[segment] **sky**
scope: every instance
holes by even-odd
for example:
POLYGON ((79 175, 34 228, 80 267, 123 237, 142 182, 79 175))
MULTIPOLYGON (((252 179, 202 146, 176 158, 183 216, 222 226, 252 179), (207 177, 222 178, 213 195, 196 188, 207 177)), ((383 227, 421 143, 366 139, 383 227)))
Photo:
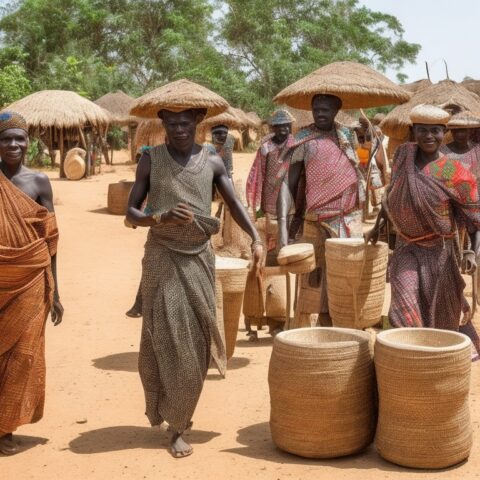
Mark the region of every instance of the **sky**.
MULTIPOLYGON (((409 76, 406 82, 414 81, 426 77, 425 61, 429 63, 430 76, 433 83, 446 78, 444 60, 448 63, 449 78, 456 81, 461 81, 467 76, 480 80, 480 0, 359 0, 359 2, 372 10, 390 14, 398 18, 404 29, 404 39, 409 42, 421 44, 421 48, 415 65, 406 65, 401 71, 409 76)), ((386 73, 389 78, 396 82, 396 71, 389 69, 386 73)))

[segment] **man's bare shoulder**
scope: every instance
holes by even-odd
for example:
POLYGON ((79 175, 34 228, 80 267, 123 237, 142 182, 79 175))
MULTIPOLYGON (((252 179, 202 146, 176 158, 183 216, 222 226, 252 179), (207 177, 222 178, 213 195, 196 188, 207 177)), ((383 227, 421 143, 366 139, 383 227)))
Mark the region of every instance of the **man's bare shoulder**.
POLYGON ((222 159, 217 153, 213 153, 209 152, 208 155, 208 160, 212 166, 213 169, 215 173, 222 173, 224 170, 226 173, 225 166, 222 159))

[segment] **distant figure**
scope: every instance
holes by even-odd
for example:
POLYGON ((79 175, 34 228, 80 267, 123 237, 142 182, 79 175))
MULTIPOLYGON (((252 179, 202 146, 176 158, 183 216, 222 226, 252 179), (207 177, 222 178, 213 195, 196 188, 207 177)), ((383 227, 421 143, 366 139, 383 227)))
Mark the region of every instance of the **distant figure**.
POLYGON ((229 134, 229 127, 225 125, 215 125, 211 130, 212 139, 212 143, 215 149, 216 153, 221 157, 226 169, 228 177, 231 179, 233 178, 233 150, 235 142, 235 138, 229 134))
POLYGON ((63 308, 60 302, 56 274, 56 257, 58 233, 54 211, 52 190, 48 177, 44 174, 30 170, 23 165, 28 146, 27 124, 21 116, 14 112, 1 112, 0 117, 0 361, 0 453, 7 455, 16 454, 19 448, 12 434, 20 425, 38 422, 43 416, 45 393, 45 323, 49 314, 55 326, 62 322, 63 308))
POLYGON ((217 188, 229 208, 234 219, 252 239, 252 266, 258 269, 263 255, 263 248, 258 235, 243 206, 236 197, 221 158, 195 143, 196 126, 205 115, 205 110, 189 109, 178 112, 163 110, 159 111, 169 143, 156 146, 142 155, 137 168, 135 182, 129 200, 127 219, 133 226, 150 227, 143 260, 142 288, 143 320, 139 360, 139 370, 146 398, 146 414, 152 426, 167 421, 171 431, 170 453, 177 458, 188 456, 193 450, 183 437, 184 431, 191 426, 192 417, 200 396, 210 363, 212 358, 221 374, 225 375, 226 363, 225 348, 216 318, 215 283, 215 258, 209 238, 219 230, 219 220, 211 215, 213 186, 217 188), (145 199, 149 199, 147 207, 152 214, 145 214, 141 207, 145 199))

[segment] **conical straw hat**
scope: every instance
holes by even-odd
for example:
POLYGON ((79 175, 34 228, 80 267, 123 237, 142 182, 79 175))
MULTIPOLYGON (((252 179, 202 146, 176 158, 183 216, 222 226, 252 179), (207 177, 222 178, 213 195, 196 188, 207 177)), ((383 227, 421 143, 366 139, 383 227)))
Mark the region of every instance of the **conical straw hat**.
POLYGON ((328 94, 338 96, 342 101, 342 109, 349 109, 365 108, 393 104, 400 104, 410 100, 411 94, 382 75, 369 67, 359 63, 345 61, 337 62, 324 66, 282 90, 273 100, 278 103, 284 103, 295 108, 309 110, 313 96, 320 94, 328 94))
POLYGON ((138 98, 130 111, 130 115, 149 118, 158 118, 157 115, 160 110, 164 109, 172 111, 180 111, 197 108, 200 109, 207 109, 207 117, 217 115, 225 111, 229 105, 227 101, 207 88, 185 79, 181 79, 167 84, 152 91, 138 98))
POLYGON ((237 115, 237 109, 231 108, 233 107, 228 107, 228 109, 220 114, 208 118, 200 124, 206 128, 211 128, 217 125, 225 125, 233 129, 242 127, 246 125, 245 121, 237 115))
POLYGON ((452 129, 479 128, 480 128, 480 115, 468 111, 464 111, 459 113, 452 116, 447 124, 447 128, 452 129))

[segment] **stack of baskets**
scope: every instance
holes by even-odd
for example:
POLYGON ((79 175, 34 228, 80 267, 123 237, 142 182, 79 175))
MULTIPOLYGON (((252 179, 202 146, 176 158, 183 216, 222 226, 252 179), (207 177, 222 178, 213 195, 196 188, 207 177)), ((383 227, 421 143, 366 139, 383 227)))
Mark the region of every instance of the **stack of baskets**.
POLYGON ((366 244, 362 239, 348 238, 346 239, 327 239, 326 244, 327 286, 329 311, 333 325, 339 327, 363 329, 378 324, 380 320, 384 301, 387 265, 388 261, 388 244, 379 241, 376 245, 366 244))

